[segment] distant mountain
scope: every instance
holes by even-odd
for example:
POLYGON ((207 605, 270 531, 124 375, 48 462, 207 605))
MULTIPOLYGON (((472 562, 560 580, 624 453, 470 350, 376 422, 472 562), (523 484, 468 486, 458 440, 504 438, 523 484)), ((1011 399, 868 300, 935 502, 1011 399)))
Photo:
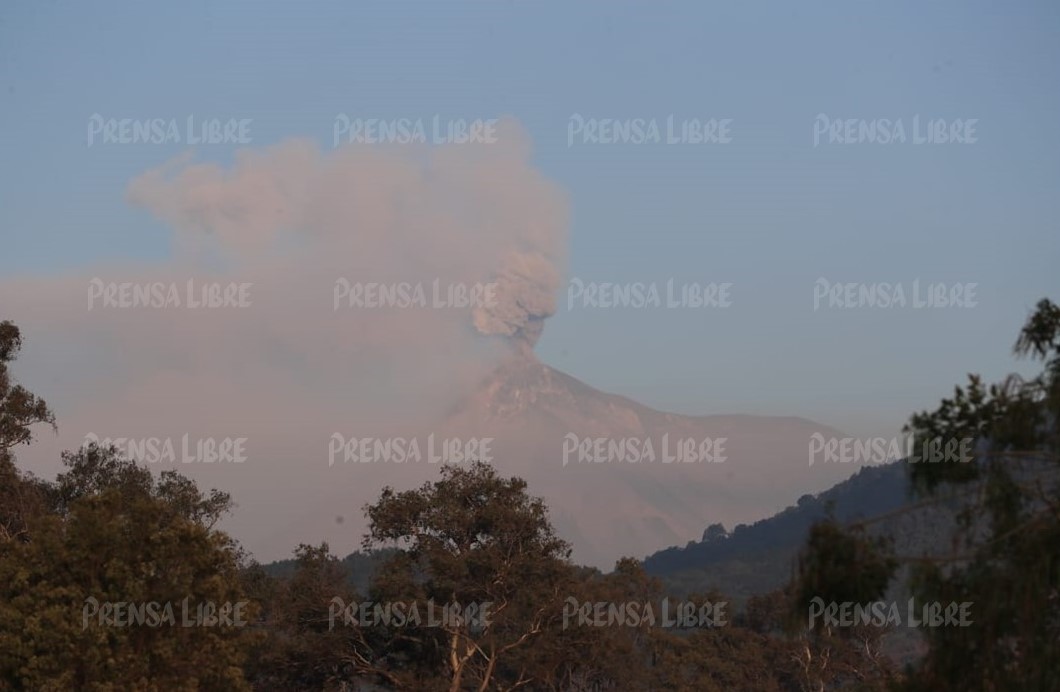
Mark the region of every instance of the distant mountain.
MULTIPOLYGON (((383 549, 366 553, 359 551, 350 554, 341 560, 342 566, 346 571, 350 583, 362 597, 368 594, 371 580, 379 566, 396 551, 392 549, 383 549)), ((298 564, 297 560, 292 558, 268 563, 261 566, 264 572, 272 577, 280 579, 287 579, 295 574, 298 564)))
POLYGON ((871 533, 894 537, 896 552, 903 555, 919 555, 943 551, 954 527, 955 506, 942 503, 905 512, 894 511, 912 504, 907 477, 907 463, 897 462, 885 465, 864 467, 853 477, 818 495, 803 495, 796 504, 773 516, 748 525, 738 525, 730 532, 717 525, 709 526, 700 541, 689 542, 685 547, 671 547, 648 556, 644 562, 646 570, 662 578, 678 594, 714 587, 739 600, 779 588, 790 578, 794 558, 807 539, 811 524, 827 516, 829 506, 839 521, 849 522, 891 514, 868 526, 871 533))

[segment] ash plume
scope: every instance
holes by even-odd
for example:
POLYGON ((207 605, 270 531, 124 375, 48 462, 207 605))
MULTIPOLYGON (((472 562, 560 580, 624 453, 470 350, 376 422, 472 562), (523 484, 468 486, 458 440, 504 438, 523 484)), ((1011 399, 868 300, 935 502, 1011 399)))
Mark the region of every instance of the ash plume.
POLYGON ((243 465, 189 465, 181 470, 207 487, 224 487, 244 505, 231 526, 252 551, 268 559, 281 558, 311 530, 294 521, 316 507, 322 488, 347 487, 352 514, 385 483, 420 482, 418 468, 328 468, 327 442, 336 431, 348 437, 381 437, 431 429, 448 409, 519 348, 530 348, 552 309, 564 262, 567 215, 566 195, 531 164, 528 138, 515 120, 501 119, 492 144, 351 144, 329 151, 308 140, 288 140, 269 147, 238 150, 232 163, 199 162, 186 155, 134 177, 126 189, 127 200, 166 225, 171 249, 165 261, 119 261, 55 275, 11 277, 0 282, 6 313, 33 343, 69 344, 60 354, 32 351, 20 362, 25 378, 65 383, 42 393, 59 415, 59 435, 29 450, 44 475, 58 470, 59 450, 78 448, 89 431, 101 438, 247 437, 251 458, 243 465), (430 298, 431 284, 497 284, 496 304, 475 313, 472 306, 439 309, 337 305, 334 296, 339 278, 354 284, 422 283, 430 298), (176 290, 183 301, 187 284, 249 284, 250 307, 211 309, 85 306, 89 286, 154 285, 176 290), (292 519, 276 520, 274 508, 282 506, 292 519))
POLYGON ((556 262, 536 252, 523 252, 510 255, 494 280, 496 284, 495 304, 477 308, 473 315, 474 325, 481 334, 507 336, 520 352, 529 353, 538 340, 543 329, 544 321, 556 311, 555 295, 560 281, 560 273, 556 262))

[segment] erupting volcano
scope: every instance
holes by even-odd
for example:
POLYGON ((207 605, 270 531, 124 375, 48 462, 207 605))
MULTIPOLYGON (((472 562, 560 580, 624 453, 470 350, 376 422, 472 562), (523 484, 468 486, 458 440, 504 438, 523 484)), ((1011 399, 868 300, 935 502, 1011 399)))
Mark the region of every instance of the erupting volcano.
POLYGON ((660 548, 698 539, 708 524, 751 522, 783 508, 794 494, 821 491, 849 474, 849 468, 830 466, 807 471, 807 443, 816 432, 830 437, 841 433, 802 418, 741 415, 686 416, 658 411, 621 396, 603 392, 539 361, 530 349, 519 349, 450 412, 441 429, 456 435, 493 438, 493 461, 504 473, 526 478, 533 493, 545 497, 561 535, 574 543, 576 560, 608 568, 622 555, 642 556, 660 548))

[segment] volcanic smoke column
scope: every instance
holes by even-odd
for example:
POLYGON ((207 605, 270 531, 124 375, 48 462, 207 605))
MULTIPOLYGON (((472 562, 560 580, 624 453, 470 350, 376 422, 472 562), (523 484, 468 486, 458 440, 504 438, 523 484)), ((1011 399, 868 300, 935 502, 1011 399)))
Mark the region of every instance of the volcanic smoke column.
POLYGON ((545 319, 554 314, 556 307, 555 294, 560 282, 560 271, 556 262, 547 258, 539 252, 519 252, 510 254, 494 280, 496 284, 495 299, 493 304, 476 308, 473 314, 473 323, 481 334, 507 336, 520 355, 531 356, 534 347, 542 332, 545 319))

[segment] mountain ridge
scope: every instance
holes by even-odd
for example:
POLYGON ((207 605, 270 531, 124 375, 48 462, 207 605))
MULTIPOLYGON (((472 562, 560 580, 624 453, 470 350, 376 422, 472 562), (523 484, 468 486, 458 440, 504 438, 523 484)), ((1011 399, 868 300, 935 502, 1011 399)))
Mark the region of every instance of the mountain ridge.
POLYGON ((811 435, 842 436, 837 430, 801 417, 740 414, 687 415, 657 410, 625 396, 602 391, 540 361, 524 348, 502 363, 449 409, 440 429, 495 438, 494 459, 504 473, 526 478, 533 494, 542 496, 552 509, 560 534, 574 542, 575 555, 594 565, 608 569, 618 557, 644 555, 664 545, 698 537, 707 523, 754 521, 781 509, 792 491, 820 492, 850 474, 850 469, 827 465, 809 469, 807 451, 811 435), (658 460, 660 448, 682 441, 713 445, 720 461, 684 463, 582 463, 570 448, 598 440, 651 444, 658 460))

